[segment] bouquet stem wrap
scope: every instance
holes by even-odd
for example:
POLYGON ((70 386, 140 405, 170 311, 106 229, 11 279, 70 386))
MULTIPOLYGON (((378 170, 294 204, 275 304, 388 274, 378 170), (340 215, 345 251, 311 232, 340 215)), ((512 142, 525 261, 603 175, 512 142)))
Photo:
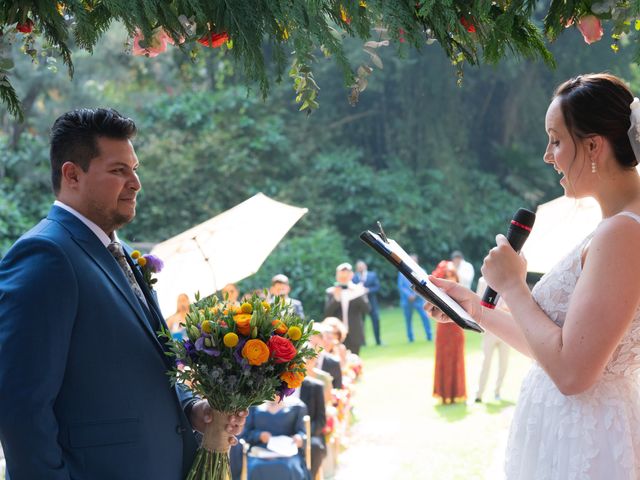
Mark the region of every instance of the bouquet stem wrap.
POLYGON ((212 422, 208 424, 205 430, 201 448, 202 448, 212 453, 223 453, 227 454, 229 450, 229 446, 228 439, 230 434, 224 430, 227 422, 228 413, 212 410, 212 422))
POLYGON ((231 474, 229 456, 229 446, 228 439, 230 435, 225 430, 228 414, 217 410, 212 410, 212 422, 208 424, 205 430, 201 447, 198 449, 195 460, 189 473, 185 480, 231 480, 231 474))

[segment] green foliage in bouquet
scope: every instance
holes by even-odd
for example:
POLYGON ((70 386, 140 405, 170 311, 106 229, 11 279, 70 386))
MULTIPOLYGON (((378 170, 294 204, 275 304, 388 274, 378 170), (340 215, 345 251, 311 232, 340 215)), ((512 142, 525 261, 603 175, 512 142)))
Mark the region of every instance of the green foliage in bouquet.
POLYGON ((169 332, 164 332, 171 355, 176 358, 176 367, 169 372, 173 383, 183 384, 197 395, 207 400, 214 411, 214 420, 204 433, 204 439, 187 479, 226 479, 229 474, 228 445, 224 424, 226 416, 273 399, 277 395, 282 399, 301 385, 306 374, 305 361, 316 355, 315 350, 306 343, 313 332, 313 322, 305 323, 296 315, 283 298, 278 297, 271 303, 254 294, 251 299, 237 306, 220 300, 215 296, 199 299, 191 306, 184 323, 187 339, 173 340, 169 332))

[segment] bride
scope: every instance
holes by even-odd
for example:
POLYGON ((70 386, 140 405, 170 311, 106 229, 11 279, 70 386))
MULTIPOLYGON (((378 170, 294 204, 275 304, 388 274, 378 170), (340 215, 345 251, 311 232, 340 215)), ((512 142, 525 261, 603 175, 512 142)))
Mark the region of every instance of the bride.
MULTIPOLYGON (((635 167, 640 156, 640 105, 620 79, 607 73, 577 76, 559 86, 547 111, 545 125, 549 140, 543 159, 561 175, 560 183, 569 198, 594 197, 600 205, 603 219, 595 231, 540 280, 530 293, 526 283, 526 261, 512 249, 504 236, 497 236, 497 246, 490 251, 483 264, 482 273, 489 285, 502 295, 511 313, 483 308, 478 296, 458 284, 432 278, 434 282, 460 303, 482 326, 535 361, 523 383, 508 442, 505 469, 507 479, 640 479, 640 251, 640 178, 635 167)), ((450 321, 431 304, 425 309, 440 321, 450 321)))

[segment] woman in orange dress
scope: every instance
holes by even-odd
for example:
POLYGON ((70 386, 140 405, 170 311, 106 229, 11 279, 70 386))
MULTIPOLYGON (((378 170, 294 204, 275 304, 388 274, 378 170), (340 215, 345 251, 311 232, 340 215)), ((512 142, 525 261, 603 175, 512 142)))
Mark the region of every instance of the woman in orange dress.
MULTIPOLYGON (((435 367, 433 396, 442 400, 443 405, 467 400, 464 355, 464 345, 465 341, 463 330, 454 323, 437 323, 435 347, 435 367)), ((433 272, 434 276, 458 282, 458 278, 454 264, 449 261, 441 261, 433 272)))

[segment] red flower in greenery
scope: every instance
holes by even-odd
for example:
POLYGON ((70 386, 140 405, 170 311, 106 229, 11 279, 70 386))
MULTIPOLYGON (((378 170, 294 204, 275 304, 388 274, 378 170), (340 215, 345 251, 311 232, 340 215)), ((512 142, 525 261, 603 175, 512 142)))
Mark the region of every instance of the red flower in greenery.
POLYGON ((460 17, 460 22, 469 33, 474 33, 476 32, 476 28, 474 24, 469 20, 465 17, 460 17))
POLYGON ((34 24, 32 20, 31 19, 27 19, 24 23, 18 23, 16 27, 16 30, 22 33, 23 33, 27 34, 32 32, 34 24))
POLYGON ((198 38, 198 43, 204 46, 213 48, 217 48, 219 47, 229 40, 228 34, 226 32, 218 33, 213 32, 209 32, 199 39, 198 38))
POLYGON ((594 15, 586 15, 588 16, 581 17, 578 21, 577 27, 582 34, 585 42, 589 44, 599 41, 602 37, 604 33, 602 25, 600 19, 594 15))
POLYGON ((275 335, 268 340, 267 345, 271 353, 271 356, 276 363, 285 363, 291 361, 295 357, 297 353, 296 349, 288 339, 275 335))
POLYGON ((405 31, 403 28, 399 28, 398 32, 399 36, 399 42, 401 43, 405 43, 405 39, 404 37, 405 31))

